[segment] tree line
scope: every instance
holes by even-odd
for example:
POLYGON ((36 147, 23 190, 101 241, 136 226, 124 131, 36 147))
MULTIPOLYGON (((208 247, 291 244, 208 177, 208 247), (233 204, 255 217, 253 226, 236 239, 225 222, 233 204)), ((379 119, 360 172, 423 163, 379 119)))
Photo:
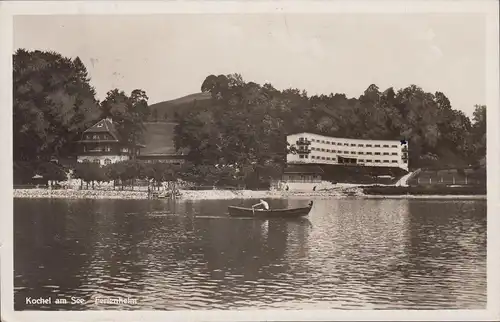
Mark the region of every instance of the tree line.
POLYGON ((484 159, 486 151, 486 105, 476 105, 472 120, 461 111, 453 109, 449 100, 443 92, 430 93, 415 85, 396 90, 392 87, 382 91, 374 84, 370 85, 359 98, 349 98, 342 94, 316 95, 308 96, 306 91, 295 89, 278 90, 268 83, 262 85, 252 82, 247 82, 238 74, 225 75, 210 75, 202 82, 201 91, 211 93, 212 99, 207 103, 180 113, 175 138, 176 148, 189 148, 187 159, 195 164, 237 164, 241 167, 253 167, 255 171, 271 165, 282 167, 291 148, 286 142, 286 135, 301 132, 311 132, 329 136, 347 138, 393 140, 407 140, 409 144, 409 164, 411 168, 432 167, 457 167, 476 166, 484 159))
POLYGON ((74 156, 77 151, 77 141, 81 138, 82 132, 103 118, 111 117, 121 138, 129 143, 143 143, 144 123, 150 116, 147 94, 142 89, 135 89, 129 95, 118 89, 111 89, 102 101, 97 100, 95 88, 91 85, 87 69, 79 57, 72 59, 52 51, 18 49, 13 55, 13 145, 14 183, 27 182, 33 173, 42 174, 54 180, 64 178, 63 169, 55 167, 49 160, 74 156))
POLYGON ((87 162, 74 164, 70 166, 62 166, 52 162, 41 162, 34 167, 31 167, 32 163, 19 163, 15 166, 24 166, 23 172, 25 175, 25 183, 30 182, 32 177, 36 174, 42 176, 45 182, 54 182, 65 181, 70 177, 73 179, 81 179, 81 188, 95 188, 95 183, 113 182, 113 188, 124 189, 125 186, 134 187, 136 180, 147 180, 151 183, 153 187, 159 187, 162 182, 171 181, 175 181, 181 178, 179 175, 180 166, 162 163, 145 163, 134 160, 129 160, 110 164, 105 166, 101 166, 96 163, 87 162))
POLYGON ((252 175, 245 171, 229 174, 229 168, 217 167, 213 164, 208 166, 199 166, 189 162, 181 169, 172 165, 151 165, 133 161, 122 162, 101 168, 94 164, 74 164, 69 167, 62 167, 51 162, 52 159, 62 159, 76 155, 77 142, 85 130, 104 117, 112 118, 120 136, 129 143, 143 143, 144 122, 158 117, 149 109, 147 93, 140 89, 135 89, 130 94, 118 89, 111 89, 102 101, 97 100, 95 88, 91 84, 87 69, 79 57, 72 58, 64 57, 58 52, 20 49, 13 54, 13 138, 14 183, 29 183, 33 176, 37 174, 50 181, 61 181, 66 179, 69 171, 73 170, 73 175, 87 183, 110 180, 124 182, 144 178, 149 178, 158 181, 171 179, 173 174, 182 170, 185 178, 205 185, 235 183, 230 180, 236 178, 252 182, 252 175), (241 179, 243 173, 247 174, 245 179, 241 179))
POLYGON ((140 89, 133 90, 129 95, 118 89, 111 89, 102 101, 97 100, 95 88, 91 85, 87 69, 79 57, 73 59, 65 57, 57 52, 19 49, 13 54, 13 130, 14 162, 29 162, 33 163, 47 161, 54 157, 66 157, 72 155, 77 151, 75 141, 80 140, 82 132, 102 118, 111 117, 116 125, 120 136, 125 140, 132 143, 142 143, 143 123, 150 116, 147 93, 140 89))
POLYGON ((122 189, 126 187, 134 187, 138 180, 147 180, 152 187, 159 188, 165 182, 176 182, 180 180, 203 186, 233 187, 242 186, 256 187, 251 176, 245 173, 234 172, 230 166, 194 166, 189 163, 180 165, 167 163, 147 163, 136 160, 127 160, 103 166, 89 162, 79 163, 69 166, 62 166, 52 162, 42 162, 32 167, 32 163, 21 162, 15 164, 15 167, 23 167, 21 173, 25 175, 24 183, 32 182, 31 178, 36 174, 42 176, 44 183, 66 181, 69 174, 72 179, 81 179, 81 189, 94 189, 96 183, 113 182, 113 189, 122 189))
MULTIPOLYGON (((397 90, 390 88, 382 91, 372 83, 359 98, 349 98, 342 94, 317 95, 309 96, 306 91, 295 89, 278 90, 268 83, 262 85, 246 81, 238 74, 225 75, 209 75, 201 85, 202 92, 210 93, 211 99, 178 111, 174 139, 176 148, 188 150, 186 163, 182 167, 142 166, 133 161, 105 167, 100 170, 91 170, 93 165, 74 165, 75 173, 88 182, 97 181, 97 177, 124 181, 146 176, 143 168, 162 173, 182 172, 184 178, 202 184, 243 184, 256 187, 280 175, 291 147, 286 144, 286 135, 299 132, 310 132, 337 137, 369 139, 406 139, 409 143, 409 163, 412 168, 439 166, 460 167, 479 164, 486 154, 486 106, 476 106, 472 120, 460 111, 453 109, 448 98, 441 92, 429 93, 415 85, 397 90)), ((117 126, 120 136, 130 143, 143 143, 144 122, 158 117, 149 108, 147 94, 139 88, 128 94, 118 89, 111 89, 102 101, 97 100, 95 89, 91 84, 86 67, 78 57, 72 59, 55 52, 19 49, 13 54, 13 98, 14 180, 23 179, 33 172, 42 172, 51 177, 61 177, 49 161, 53 158, 62 158, 76 154, 76 142, 88 127, 105 117, 111 117, 117 126)))

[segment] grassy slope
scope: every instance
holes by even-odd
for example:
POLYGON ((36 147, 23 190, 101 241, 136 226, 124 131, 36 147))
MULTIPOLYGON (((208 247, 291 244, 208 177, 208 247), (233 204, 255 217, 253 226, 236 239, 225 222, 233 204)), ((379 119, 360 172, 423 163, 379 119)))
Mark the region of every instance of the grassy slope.
POLYGON ((142 155, 153 154, 171 154, 176 153, 173 138, 174 140, 174 130, 176 123, 157 122, 159 123, 152 122, 148 122, 144 124, 147 130, 144 133, 144 139, 146 147, 140 151, 142 155))
POLYGON ((150 105, 150 110, 157 110, 158 120, 165 120, 165 114, 167 114, 167 121, 173 121, 175 112, 188 109, 201 104, 208 101, 211 97, 209 93, 195 93, 183 97, 172 100, 160 102, 150 105))
POLYGON ((210 94, 204 93, 195 93, 172 100, 160 102, 150 105, 150 110, 157 110, 158 120, 160 122, 145 122, 146 131, 144 133, 144 140, 146 148, 141 151, 141 155, 156 154, 174 154, 176 151, 173 139, 174 139, 175 117, 174 119, 175 112, 186 111, 206 102, 211 98, 210 94), (167 119, 164 118, 165 114, 167 114, 167 119))

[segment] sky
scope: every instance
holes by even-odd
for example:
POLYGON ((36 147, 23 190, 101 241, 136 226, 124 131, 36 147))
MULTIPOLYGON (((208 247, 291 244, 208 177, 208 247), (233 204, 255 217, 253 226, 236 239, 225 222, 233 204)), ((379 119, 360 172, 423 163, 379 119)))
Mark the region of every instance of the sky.
POLYGON ((392 87, 398 89, 415 84, 430 92, 442 91, 450 100, 453 107, 471 116, 476 104, 486 104, 486 26, 484 17, 478 14, 366 14, 173 14, 122 16, 103 15, 71 16, 55 15, 14 17, 14 49, 21 48, 57 51, 65 56, 80 57, 86 66, 99 99, 103 99, 109 90, 118 88, 128 93, 137 88, 146 90, 150 104, 198 92, 204 79, 211 74, 240 73, 245 80, 262 84, 268 82, 278 89, 293 88, 305 89, 310 95, 318 94, 343 93, 350 97, 359 97, 370 84, 376 84, 382 90, 392 87))

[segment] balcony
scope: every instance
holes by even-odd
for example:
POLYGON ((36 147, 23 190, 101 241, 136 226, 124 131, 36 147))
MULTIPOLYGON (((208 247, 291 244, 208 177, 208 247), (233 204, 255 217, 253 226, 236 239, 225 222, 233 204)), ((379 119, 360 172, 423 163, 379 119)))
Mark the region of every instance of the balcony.
POLYGON ((297 149, 297 153, 300 154, 307 154, 311 153, 311 149, 310 148, 300 147, 297 149))
POLYGON ((310 145, 311 143, 311 141, 303 138, 301 138, 297 140, 296 143, 297 146, 303 146, 310 145))

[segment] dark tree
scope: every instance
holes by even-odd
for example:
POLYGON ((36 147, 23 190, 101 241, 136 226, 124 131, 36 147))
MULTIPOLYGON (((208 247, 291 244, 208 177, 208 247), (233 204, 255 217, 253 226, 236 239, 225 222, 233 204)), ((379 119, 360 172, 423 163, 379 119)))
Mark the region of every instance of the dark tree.
POLYGON ((127 96, 125 92, 115 89, 108 92, 106 97, 101 104, 102 118, 109 117, 117 124, 117 128, 122 139, 131 144, 143 143, 143 137, 144 127, 143 122, 147 115, 148 106, 147 105, 147 97, 143 91, 139 90, 133 90, 131 97, 127 96))
POLYGON ((100 165, 96 163, 85 162, 79 163, 75 166, 75 170, 74 174, 76 178, 80 179, 86 183, 86 187, 88 190, 89 183, 92 183, 92 188, 95 188, 94 182, 103 182, 109 180, 106 175, 104 168, 100 167, 100 165))
POLYGON ((74 152, 75 146, 74 142, 86 128, 98 119, 100 114, 98 104, 95 98, 95 90, 90 84, 87 71, 81 60, 77 57, 73 60, 54 52, 36 51, 29 51, 20 48, 13 56, 13 106, 14 162, 41 160, 49 161, 52 156, 65 156, 74 152))

